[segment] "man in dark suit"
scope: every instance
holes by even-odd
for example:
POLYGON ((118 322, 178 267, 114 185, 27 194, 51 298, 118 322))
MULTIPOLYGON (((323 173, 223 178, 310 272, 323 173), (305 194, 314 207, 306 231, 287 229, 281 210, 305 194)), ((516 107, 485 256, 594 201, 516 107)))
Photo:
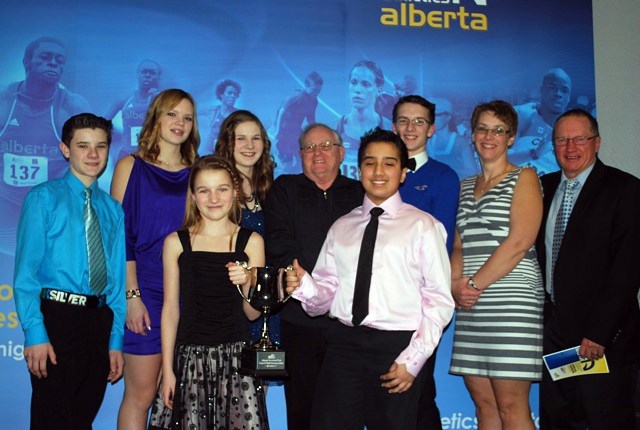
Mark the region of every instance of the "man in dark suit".
POLYGON ((629 174, 603 164, 597 157, 601 142, 597 121, 586 111, 575 109, 562 114, 554 124, 553 139, 557 160, 562 170, 542 177, 544 193, 544 216, 537 243, 538 255, 546 282, 547 300, 545 307, 544 354, 578 346, 581 357, 597 361, 606 355, 611 373, 576 377, 555 381, 545 371, 541 387, 541 428, 548 430, 590 429, 588 430, 635 429, 633 402, 640 359, 640 314, 637 297, 640 281, 636 273, 640 258, 640 180, 629 174))

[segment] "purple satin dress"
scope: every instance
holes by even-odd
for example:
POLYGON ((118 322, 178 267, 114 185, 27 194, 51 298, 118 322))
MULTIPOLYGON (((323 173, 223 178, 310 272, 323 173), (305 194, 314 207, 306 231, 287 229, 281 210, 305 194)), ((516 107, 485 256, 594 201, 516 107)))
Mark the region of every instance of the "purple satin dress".
POLYGON ((188 188, 189 168, 175 172, 170 172, 148 163, 136 156, 123 200, 125 216, 127 261, 136 261, 138 285, 141 293, 141 298, 149 313, 151 321, 151 331, 145 336, 134 334, 125 327, 124 352, 129 354, 140 355, 160 354, 161 350, 160 331, 160 320, 163 301, 163 276, 162 249, 165 238, 171 233, 179 229, 182 225, 188 188))

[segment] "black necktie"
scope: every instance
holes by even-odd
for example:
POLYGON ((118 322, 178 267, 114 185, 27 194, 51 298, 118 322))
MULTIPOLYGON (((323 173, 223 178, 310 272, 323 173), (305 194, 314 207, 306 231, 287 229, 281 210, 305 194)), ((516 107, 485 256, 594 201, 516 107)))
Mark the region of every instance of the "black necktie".
POLYGON ((365 229, 361 245, 357 268, 352 309, 352 322, 355 327, 359 326, 364 319, 368 315, 369 301, 369 294, 372 272, 372 263, 374 250, 378 227, 378 217, 384 212, 383 208, 375 207, 370 210, 371 218, 365 229))
POLYGON ((417 166, 416 167, 416 162, 415 158, 410 158, 407 165, 408 169, 412 171, 415 171, 417 166))

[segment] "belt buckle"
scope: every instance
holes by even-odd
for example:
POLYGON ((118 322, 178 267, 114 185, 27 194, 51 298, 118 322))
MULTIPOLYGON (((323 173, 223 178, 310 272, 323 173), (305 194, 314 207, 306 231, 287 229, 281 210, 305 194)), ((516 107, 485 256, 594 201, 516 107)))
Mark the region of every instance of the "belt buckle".
MULTIPOLYGON (((91 302, 92 296, 53 289, 42 289, 41 297, 47 300, 70 305, 87 308, 94 307, 91 302)), ((102 296, 95 297, 97 306, 95 307, 102 307, 106 301, 106 295, 100 295, 102 296)))

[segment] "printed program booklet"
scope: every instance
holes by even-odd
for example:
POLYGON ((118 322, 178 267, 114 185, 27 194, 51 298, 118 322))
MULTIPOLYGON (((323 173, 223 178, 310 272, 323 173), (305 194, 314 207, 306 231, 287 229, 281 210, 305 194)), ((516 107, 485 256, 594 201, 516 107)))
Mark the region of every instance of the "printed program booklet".
POLYGON ((582 358, 578 354, 580 346, 574 347, 543 356, 543 360, 551 376, 554 381, 570 377, 592 374, 605 373, 609 373, 609 369, 605 356, 597 360, 582 358))

